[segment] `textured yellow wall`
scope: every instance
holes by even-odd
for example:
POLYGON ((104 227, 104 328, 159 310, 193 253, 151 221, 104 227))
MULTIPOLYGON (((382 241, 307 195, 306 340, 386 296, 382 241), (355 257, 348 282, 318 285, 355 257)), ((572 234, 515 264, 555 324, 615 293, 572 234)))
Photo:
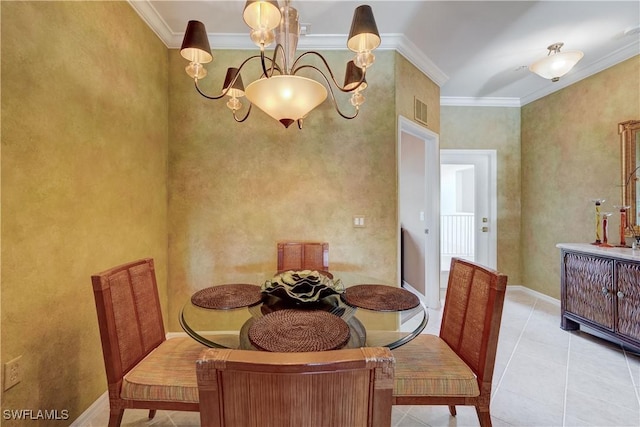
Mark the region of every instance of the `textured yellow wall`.
MULTIPOLYGON (((528 287, 556 298, 560 297, 560 256, 556 244, 562 242, 592 242, 595 238, 595 226, 593 198, 606 198, 602 211, 614 211, 613 206, 621 203, 620 148, 617 126, 619 122, 640 118, 640 55, 557 92, 527 105, 522 108, 522 241, 520 246, 523 260, 523 283, 528 287)), ((609 230, 613 240, 618 234, 619 218, 612 215, 609 230)))
MULTIPOLYGON (((366 102, 359 117, 350 121, 339 118, 328 101, 310 113, 301 131, 293 125, 288 129, 256 108, 244 124, 235 123, 224 101, 208 101, 199 96, 184 71, 185 63, 177 50, 170 51, 170 117, 169 220, 169 312, 171 329, 179 330, 177 319, 181 306, 195 290, 216 284, 243 281, 258 283, 264 278, 264 272, 276 270, 276 242, 284 240, 328 241, 330 269, 366 272, 372 276, 394 281, 397 272, 396 117, 394 97, 394 52, 377 52, 376 62, 367 75, 366 102), (359 214, 366 216, 366 228, 352 227, 352 217, 359 214)), ((208 65, 210 75, 202 82, 208 93, 219 93, 226 68, 239 63, 249 54, 245 51, 216 51, 214 63, 208 65)), ((352 56, 346 52, 324 52, 336 71, 337 78, 342 79, 345 63, 352 56)), ((255 77, 256 72, 243 71, 245 86, 255 77)), ((337 93, 343 101, 349 98, 337 93)))
POLYGON ((510 284, 526 285, 522 280, 520 262, 521 192, 520 169, 521 154, 520 143, 520 108, 484 107, 456 107, 446 106, 441 108, 441 130, 440 141, 442 149, 495 149, 497 156, 497 269, 508 275, 510 284))
MULTIPOLYGON (((1 191, 2 215, 2 272, 1 318, 2 364, 22 354, 22 382, 2 394, 2 409, 68 410, 72 421, 107 389, 90 275, 118 264, 145 256, 155 257, 162 301, 166 301, 167 229, 166 191, 168 142, 167 49, 126 2, 1 2, 2 28, 2 125, 1 191)), ((23 425, 68 425, 70 421, 26 421, 23 425)), ((2 420, 3 427, 22 423, 2 420)))
POLYGON ((395 73, 396 97, 396 114, 401 115, 413 121, 415 116, 414 111, 414 97, 427 104, 427 128, 436 133, 440 133, 440 87, 427 77, 417 68, 399 53, 395 53, 396 63, 395 73))

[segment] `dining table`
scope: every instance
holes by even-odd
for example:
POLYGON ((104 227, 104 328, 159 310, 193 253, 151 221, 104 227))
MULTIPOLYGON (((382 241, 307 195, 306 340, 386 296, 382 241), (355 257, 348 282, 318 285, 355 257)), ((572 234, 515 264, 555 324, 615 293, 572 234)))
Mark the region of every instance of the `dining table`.
POLYGON ((252 350, 290 352, 320 351, 347 348, 382 346, 394 349, 410 341, 423 331, 428 321, 428 310, 418 295, 397 285, 358 272, 334 271, 329 272, 301 270, 271 273, 255 283, 229 283, 217 284, 195 291, 185 303, 179 314, 180 325, 188 335, 205 346, 213 348, 235 348, 252 350))

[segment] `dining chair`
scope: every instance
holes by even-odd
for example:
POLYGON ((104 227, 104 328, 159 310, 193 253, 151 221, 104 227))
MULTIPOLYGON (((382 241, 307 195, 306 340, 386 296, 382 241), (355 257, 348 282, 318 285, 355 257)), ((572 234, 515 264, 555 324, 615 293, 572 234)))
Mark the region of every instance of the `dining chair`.
POLYGON ((392 397, 394 360, 390 350, 384 347, 364 347, 358 348, 316 352, 284 353, 229 349, 206 349, 196 364, 199 394, 201 427, 278 427, 285 426, 308 427, 382 427, 391 425, 392 397))
POLYGON ((279 242, 277 245, 277 272, 288 270, 315 270, 328 273, 329 265, 328 259, 329 255, 329 244, 325 242, 279 242))
POLYGON ((148 258, 127 263, 91 276, 96 306, 108 386, 110 412, 108 426, 113 427, 120 426, 125 408, 149 409, 149 418, 154 418, 156 409, 167 410, 199 411, 195 362, 205 347, 190 338, 180 338, 166 339, 158 293, 153 259, 148 258))
POLYGON ((474 405, 481 426, 491 426, 490 405, 492 379, 507 280, 507 276, 473 262, 455 258, 452 259, 439 336, 423 334, 393 351, 396 361, 396 368, 394 388, 394 405, 448 405, 452 416, 456 415, 455 405, 474 405))

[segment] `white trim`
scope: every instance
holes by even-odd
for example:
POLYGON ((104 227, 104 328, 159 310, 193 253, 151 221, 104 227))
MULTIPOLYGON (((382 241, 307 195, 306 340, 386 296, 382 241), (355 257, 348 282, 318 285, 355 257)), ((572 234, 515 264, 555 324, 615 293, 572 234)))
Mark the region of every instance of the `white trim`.
POLYGON ((521 285, 507 285, 507 291, 511 289, 512 290, 519 290, 537 298, 555 305, 559 307, 560 305, 560 300, 526 287, 521 285))
MULTIPOLYGON (((495 149, 488 150, 476 149, 441 149, 441 158, 469 156, 475 157, 475 162, 479 163, 480 159, 485 160, 488 164, 488 168, 489 180, 488 184, 489 196, 489 204, 488 209, 489 221, 487 224, 491 233, 489 233, 488 248, 489 255, 486 264, 489 268, 497 269, 497 236, 498 232, 497 225, 497 153, 495 149)), ((460 162, 465 164, 470 162, 464 161, 461 157, 460 162)), ((454 162, 458 160, 446 160, 452 162, 454 162)), ((437 166, 439 171, 440 165, 437 166)))
POLYGON ((520 108, 522 105, 519 98, 505 97, 487 97, 483 98, 467 97, 447 97, 445 96, 440 98, 440 106, 463 106, 486 107, 501 107, 520 108))
POLYGON ((109 405, 108 392, 106 391, 101 395, 77 418, 70 424, 70 427, 85 427, 91 425, 91 421, 94 420, 95 421, 96 416, 106 408, 108 409, 109 405))
POLYGON ((394 49, 404 57, 440 87, 441 87, 449 80, 449 76, 444 73, 437 65, 412 42, 408 38, 402 34, 385 34, 380 37, 383 39, 382 47, 386 46, 385 40, 390 39, 388 49, 394 49))
MULTIPOLYGON (((427 128, 418 124, 403 116, 398 115, 396 152, 397 164, 397 186, 399 191, 400 181, 401 159, 400 152, 403 133, 411 135, 425 142, 425 171, 431 175, 425 177, 426 182, 425 207, 425 228, 430 230, 425 239, 425 280, 426 306, 436 309, 440 307, 440 193, 440 154, 439 135, 427 128)), ((401 266, 400 201, 398 198, 397 213, 397 262, 398 266, 397 279, 399 284, 401 280, 401 266)))
POLYGON ((187 332, 167 332, 166 335, 166 339, 181 338, 187 337, 189 336, 185 333, 187 332))
MULTIPOLYGON (((147 25, 164 43, 168 47, 170 47, 169 41, 173 40, 176 36, 176 34, 172 32, 166 22, 162 18, 153 5, 149 0, 127 0, 129 4, 147 25)), ((181 47, 181 39, 177 46, 181 47)))

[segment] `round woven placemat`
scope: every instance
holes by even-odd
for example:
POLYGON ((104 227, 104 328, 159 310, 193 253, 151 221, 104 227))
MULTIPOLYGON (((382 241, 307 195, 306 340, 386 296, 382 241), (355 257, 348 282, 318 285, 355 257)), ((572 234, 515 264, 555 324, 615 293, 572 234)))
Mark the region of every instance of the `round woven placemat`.
POLYGON ((404 289, 383 285, 364 284, 348 287, 342 295, 342 299, 348 304, 355 307, 378 311, 399 311, 411 309, 417 307, 420 302, 418 297, 414 294, 404 289))
POLYGON ((224 284, 203 289, 193 294, 190 301, 195 305, 203 308, 212 309, 230 309, 244 307, 253 305, 261 301, 262 295, 260 286, 248 284, 224 284))
POLYGON ((254 322, 248 333, 250 342, 259 349, 274 352, 299 352, 322 351, 342 348, 349 341, 350 329, 346 322, 340 318, 325 311, 315 310, 283 309, 268 314, 254 322))

